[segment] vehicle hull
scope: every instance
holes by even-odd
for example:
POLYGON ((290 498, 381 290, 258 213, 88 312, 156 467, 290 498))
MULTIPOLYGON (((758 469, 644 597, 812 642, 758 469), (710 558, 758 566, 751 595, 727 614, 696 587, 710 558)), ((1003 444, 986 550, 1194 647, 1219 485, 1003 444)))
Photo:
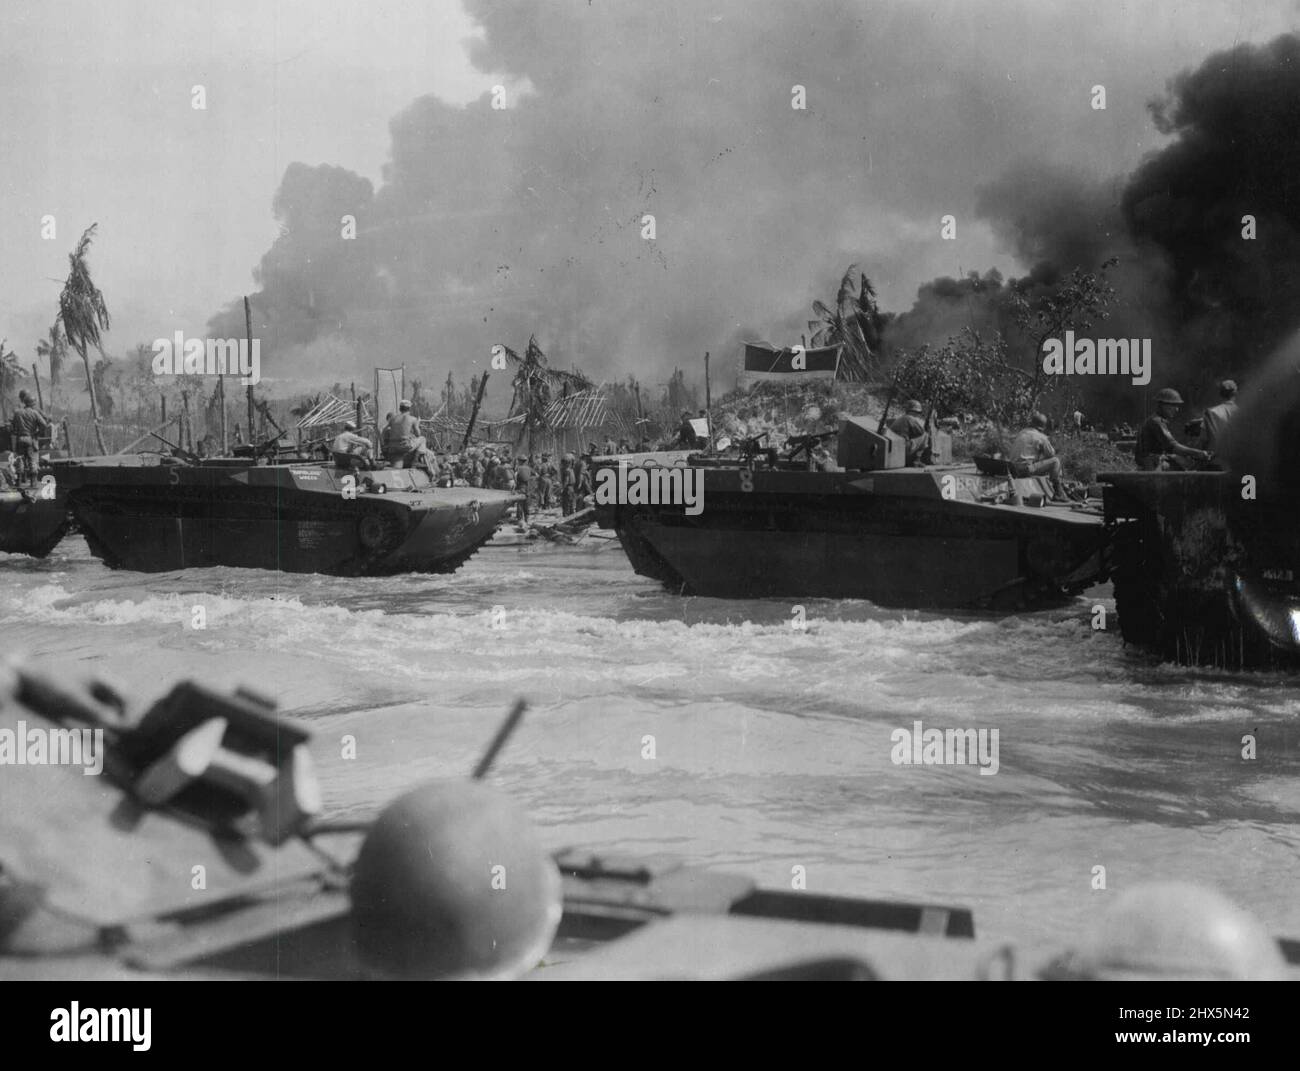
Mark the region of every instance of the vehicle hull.
POLYGON ((1243 498, 1241 479, 1227 472, 1126 472, 1101 475, 1110 541, 1113 545, 1115 599, 1124 641, 1148 650, 1167 661, 1232 668, 1300 665, 1300 548, 1292 504, 1287 498, 1243 498))
POLYGON ((0 553, 25 554, 40 558, 48 555, 68 531, 70 524, 66 501, 60 496, 50 499, 41 499, 38 488, 24 491, 12 490, 0 492, 0 553))
POLYGON ((403 572, 451 572, 491 538, 513 500, 513 495, 470 488, 434 488, 418 470, 386 470, 356 474, 350 486, 346 474, 329 467, 303 464, 262 466, 221 463, 181 466, 118 463, 71 466, 59 476, 67 490, 69 506, 93 553, 112 567, 144 572, 225 566, 337 575, 391 575, 403 572))
POLYGON ((963 469, 820 473, 780 470, 745 470, 734 466, 702 467, 702 509, 692 517, 681 504, 597 504, 597 523, 614 528, 635 570, 686 594, 730 598, 753 597, 857 598, 888 606, 924 608, 1008 607, 1051 600, 1104 579, 1101 517, 1067 508, 994 505, 984 501, 1010 482, 963 469))

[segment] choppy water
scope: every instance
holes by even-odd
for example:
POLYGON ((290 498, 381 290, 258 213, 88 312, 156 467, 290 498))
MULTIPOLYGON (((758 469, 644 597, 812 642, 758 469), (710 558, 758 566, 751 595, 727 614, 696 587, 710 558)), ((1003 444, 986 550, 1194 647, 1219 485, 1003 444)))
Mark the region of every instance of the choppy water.
POLYGON ((979 933, 1053 947, 1067 942, 1108 897, 1090 889, 1093 866, 1104 866, 1111 892, 1151 878, 1186 878, 1218 886, 1281 933, 1300 938, 1300 698, 1292 677, 1195 671, 1155 665, 1088 626, 1095 601, 1113 610, 1107 588, 1066 608, 999 620, 883 611, 861 602, 808 602, 808 631, 792 630, 788 602, 678 599, 632 573, 615 542, 584 549, 485 550, 453 576, 351 580, 220 569, 147 576, 106 570, 75 537, 42 562, 0 555, 0 645, 28 652, 38 666, 107 675, 133 694, 153 698, 184 675, 221 685, 251 684, 316 730, 315 753, 332 814, 364 815, 421 779, 467 774, 513 699, 526 696, 532 708, 492 775, 531 811, 549 844, 675 854, 698 864, 744 870, 767 886, 788 887, 794 865, 806 867, 809 889, 833 893, 920 898, 972 906, 979 933), (976 767, 895 766, 890 732, 918 720, 927 727, 998 728, 1000 770, 982 777, 976 767), (1258 738, 1258 760, 1241 760, 1241 736, 1258 738), (358 740, 354 762, 339 757, 346 733, 358 740), (205 607, 206 629, 193 629, 193 607, 205 607), (655 759, 641 758, 646 736, 654 736, 655 759))

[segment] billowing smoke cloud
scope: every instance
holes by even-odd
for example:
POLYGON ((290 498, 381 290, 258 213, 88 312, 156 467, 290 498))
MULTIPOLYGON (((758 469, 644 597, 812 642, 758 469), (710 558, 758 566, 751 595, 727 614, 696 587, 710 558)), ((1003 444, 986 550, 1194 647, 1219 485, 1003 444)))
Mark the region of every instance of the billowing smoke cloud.
MULTIPOLYGON (((965 31, 957 7, 936 21, 922 4, 874 5, 869 20, 853 0, 827 0, 812 17, 798 5, 673 0, 659 5, 537 5, 530 0, 469 1, 485 35, 472 46, 473 61, 509 86, 507 109, 494 109, 490 93, 464 108, 421 97, 391 121, 392 154, 378 187, 342 168, 296 164, 287 170, 273 206, 283 232, 259 265, 253 308, 267 378, 366 379, 371 366, 401 363, 435 379, 486 367, 492 343, 520 347, 535 333, 554 365, 580 367, 597 379, 634 374, 653 385, 678 365, 698 371, 703 350, 714 352, 715 389, 744 337, 790 343, 805 329, 813 297, 830 298, 845 266, 856 261, 875 283, 887 308, 949 254, 937 231, 942 213, 961 218, 968 242, 977 218, 1031 267, 1028 285, 1049 288, 1063 273, 1117 254, 1120 298, 1106 331, 1155 336, 1171 377, 1240 371, 1291 316, 1277 301, 1295 290, 1296 133, 1281 117, 1297 111, 1295 39, 1235 50, 1178 79, 1156 115, 1175 140, 1124 182, 1098 182, 1094 148, 1043 104, 1038 87, 1055 92, 1072 53, 1067 36, 1044 35, 1044 49, 1016 50, 1014 75, 991 77, 987 54, 955 45, 965 31), (1228 223, 1251 210, 1260 238, 1247 244, 1228 223), (1033 158, 990 185, 980 181, 1028 153, 1033 158), (807 109, 791 108, 794 86, 805 87, 807 109), (641 237, 648 215, 655 216, 655 241, 641 237), (348 215, 356 220, 356 239, 343 237, 348 215)), ((890 335, 896 345, 941 340, 965 324, 1005 329, 1005 283, 995 271, 930 283, 890 335)), ((981 34, 1028 35, 1025 19, 1062 19, 1033 9, 980 14, 981 34)), ((1151 118, 1114 112, 1105 119, 1108 143, 1138 140, 1151 118)), ((1108 82, 1116 98, 1151 92, 1128 65, 1114 62, 1108 82)), ((209 326, 213 335, 243 334, 242 306, 234 303, 209 326)))
MULTIPOLYGON (((1216 380, 1232 375, 1249 383, 1251 374, 1300 321, 1300 97, 1300 38, 1287 34, 1264 46, 1245 45, 1210 56, 1197 69, 1170 80, 1166 95, 1149 105, 1156 127, 1174 140, 1144 161, 1127 179, 1096 180, 1043 160, 1022 161, 979 192, 977 211, 1030 270, 1024 277, 1003 282, 997 273, 937 279, 920 288, 914 306, 893 323, 887 341, 903 348, 941 340, 968 326, 1015 335, 1007 301, 1011 286, 1033 293, 1049 291, 1074 267, 1096 270, 1106 259, 1117 259, 1109 278, 1118 295, 1106 320, 1093 326, 1098 336, 1152 338, 1156 366, 1150 389, 1173 384, 1197 399, 1210 400, 1216 380)), ((1139 406, 1126 382, 1098 378, 1085 391, 1101 415, 1132 416, 1139 406)))
MULTIPOLYGON (((958 44, 972 27, 960 4, 939 20, 923 5, 885 2, 866 14, 857 0, 829 0, 814 7, 739 1, 537 5, 531 0, 467 3, 485 33, 471 51, 476 63, 511 88, 504 110, 493 109, 490 94, 462 109, 425 96, 393 119, 391 157, 377 189, 338 167, 291 166, 274 201, 283 232, 260 264, 252 305, 266 376, 320 381, 364 375, 373 364, 400 363, 433 371, 482 369, 494 342, 520 347, 534 332, 555 365, 578 365, 598 379, 634 373, 651 384, 679 365, 698 371, 703 350, 713 351, 715 375, 738 356, 740 336, 789 343, 805 330, 812 298, 832 296, 845 265, 857 261, 886 299, 903 295, 948 253, 937 232, 941 213, 974 218, 974 174, 992 175, 1027 137, 1050 152, 1066 141, 1027 85, 1059 77, 1060 56, 1032 53, 1008 61, 1021 80, 989 75, 988 56, 958 44), (358 220, 355 241, 341 237, 346 214, 358 220), (655 216, 655 241, 641 238, 646 215, 655 216), (796 85, 806 94, 806 109, 792 108, 796 85)), ((996 37, 1023 32, 1024 11, 978 15, 980 30, 996 37)), ((234 303, 209 326, 217 336, 243 333, 242 307, 234 303)))
POLYGON ((1247 373, 1300 321, 1300 114, 1300 36, 1285 35, 1262 47, 1244 45, 1209 57, 1198 69, 1173 79, 1168 97, 1151 108, 1158 128, 1177 139, 1135 171, 1122 199, 1125 218, 1136 240, 1158 248, 1171 266, 1169 293, 1183 343, 1199 368, 1247 373), (1248 215, 1254 221, 1255 237, 1245 237, 1248 215))

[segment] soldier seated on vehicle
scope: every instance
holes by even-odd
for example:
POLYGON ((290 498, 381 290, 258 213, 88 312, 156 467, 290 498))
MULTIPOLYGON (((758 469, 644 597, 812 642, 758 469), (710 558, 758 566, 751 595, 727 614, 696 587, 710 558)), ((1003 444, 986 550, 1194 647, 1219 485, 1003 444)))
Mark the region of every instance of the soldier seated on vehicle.
POLYGON ((888 429, 906 440, 905 465, 909 467, 928 463, 930 455, 930 435, 923 419, 924 409, 920 401, 912 400, 907 403, 904 414, 900 416, 890 423, 888 429))
POLYGON ((1208 462, 1211 456, 1208 452, 1179 443, 1170 429, 1170 424, 1183 404, 1182 396, 1173 388, 1164 388, 1156 394, 1157 411, 1146 420, 1139 431, 1135 449, 1135 460, 1138 468, 1143 471, 1184 470, 1195 467, 1194 462, 1208 462))
POLYGON ((334 440, 332 446, 332 455, 336 468, 348 471, 366 470, 370 467, 372 446, 369 440, 357 434, 357 425, 352 420, 344 423, 344 429, 334 440))
POLYGON ((1026 464, 1029 477, 1047 476, 1051 484, 1053 499, 1059 501, 1069 501, 1062 479, 1062 465, 1046 432, 1048 421, 1043 413, 1035 411, 1031 414, 1029 425, 1020 431, 1013 442, 1011 449, 1011 459, 1026 464))
POLYGON ((425 446, 425 440, 421 434, 419 420, 410 412, 411 404, 410 400, 402 399, 399 403, 399 413, 388 421, 383 434, 383 451, 386 462, 393 468, 412 467, 420 458, 420 452, 425 446))
POLYGON ((1220 404, 1205 410, 1202 419, 1202 440, 1197 444, 1212 455, 1220 449, 1230 426, 1235 419, 1238 411, 1236 397, 1238 389, 1236 382, 1230 379, 1225 379, 1219 384, 1220 404))

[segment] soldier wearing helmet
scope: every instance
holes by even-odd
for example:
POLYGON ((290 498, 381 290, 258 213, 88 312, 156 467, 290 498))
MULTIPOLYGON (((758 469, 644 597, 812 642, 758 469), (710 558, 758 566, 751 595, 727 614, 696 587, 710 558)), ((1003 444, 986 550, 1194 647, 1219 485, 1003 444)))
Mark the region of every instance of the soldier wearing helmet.
POLYGON ((1208 461, 1210 456, 1207 452, 1181 443, 1175 438, 1169 426, 1183 403, 1182 396, 1173 388, 1164 388, 1156 394, 1157 412, 1148 417, 1140 429, 1135 447, 1135 458, 1138 468, 1145 471, 1156 471, 1164 469, 1184 470, 1192 467, 1189 461, 1208 461))
POLYGON ((906 440, 905 464, 909 466, 926 463, 929 455, 930 437, 925 421, 922 419, 925 410, 919 400, 911 400, 906 404, 904 414, 890 423, 888 429, 906 440))
POLYGON ((1069 501, 1062 479, 1062 465, 1046 432, 1048 421, 1043 413, 1035 411, 1031 414, 1029 425, 1021 430, 1013 442, 1010 455, 1012 460, 1023 462, 1028 468, 1028 474, 1035 477, 1045 476, 1050 480, 1054 500, 1069 501))
POLYGON ((15 454, 30 481, 35 483, 39 475, 39 440, 50 433, 51 425, 48 419, 35 404, 31 394, 22 389, 19 393, 19 401, 23 404, 14 413, 11 419, 11 428, 15 454))

